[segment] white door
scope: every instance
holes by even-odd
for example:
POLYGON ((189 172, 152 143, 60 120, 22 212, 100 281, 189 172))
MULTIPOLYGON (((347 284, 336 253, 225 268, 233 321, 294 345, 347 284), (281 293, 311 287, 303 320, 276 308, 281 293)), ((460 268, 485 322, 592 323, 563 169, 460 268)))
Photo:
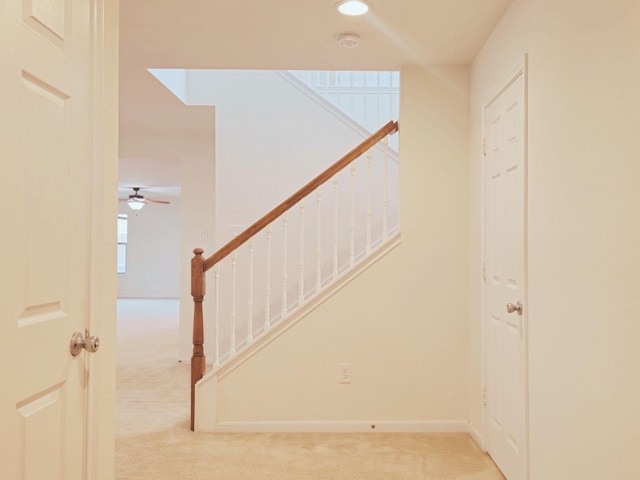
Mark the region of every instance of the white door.
POLYGON ((525 74, 523 69, 484 109, 484 179, 485 199, 484 230, 486 353, 485 391, 486 397, 486 449, 508 480, 523 480, 527 478, 526 387, 526 344, 525 261, 525 159, 526 152, 525 109, 525 74))
POLYGON ((91 31, 90 2, 85 0, 1 0, 0 5, 0 152, 1 172, 0 200, 2 205, 0 354, 2 378, 0 401, 0 478, 10 480, 78 480, 85 477, 88 437, 86 426, 88 395, 88 351, 73 357, 70 351, 70 340, 74 332, 86 333, 89 310, 92 155, 91 31))

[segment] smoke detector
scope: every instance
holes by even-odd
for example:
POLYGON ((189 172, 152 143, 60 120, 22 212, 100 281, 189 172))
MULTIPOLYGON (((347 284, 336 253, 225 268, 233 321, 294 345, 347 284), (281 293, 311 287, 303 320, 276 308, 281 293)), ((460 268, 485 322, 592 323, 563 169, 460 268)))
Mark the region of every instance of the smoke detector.
POLYGON ((345 48, 354 48, 358 46, 360 37, 357 33, 341 33, 335 36, 339 45, 345 48))

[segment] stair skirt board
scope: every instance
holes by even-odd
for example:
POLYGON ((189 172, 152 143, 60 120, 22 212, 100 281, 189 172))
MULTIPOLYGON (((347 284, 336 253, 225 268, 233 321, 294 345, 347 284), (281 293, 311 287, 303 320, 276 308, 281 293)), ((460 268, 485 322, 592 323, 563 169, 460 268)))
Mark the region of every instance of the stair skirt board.
POLYGON ((197 428, 196 432, 239 433, 261 433, 265 432, 294 433, 363 433, 367 432, 398 433, 467 433, 471 434, 469 421, 463 420, 427 421, 374 421, 302 421, 258 421, 236 422, 221 422, 208 426, 209 428, 197 428))

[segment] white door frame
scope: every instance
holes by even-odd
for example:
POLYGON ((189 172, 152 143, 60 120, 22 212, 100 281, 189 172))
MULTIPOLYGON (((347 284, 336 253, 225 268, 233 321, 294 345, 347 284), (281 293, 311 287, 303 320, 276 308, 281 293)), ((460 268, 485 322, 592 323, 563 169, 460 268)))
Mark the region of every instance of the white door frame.
POLYGON ((490 96, 482 105, 481 132, 481 152, 482 164, 481 173, 482 177, 481 186, 481 268, 482 275, 481 284, 481 302, 482 336, 481 340, 482 352, 482 384, 483 398, 481 399, 483 407, 483 413, 481 421, 481 447, 486 453, 487 449, 487 434, 488 414, 486 400, 487 364, 487 339, 488 319, 486 313, 486 279, 485 275, 486 255, 485 227, 486 223, 486 193, 484 156, 485 123, 485 111, 516 79, 524 75, 524 178, 523 193, 524 197, 523 208, 523 243, 524 267, 523 298, 525 313, 523 320, 523 327, 524 415, 525 480, 530 479, 529 402, 529 332, 528 325, 529 321, 528 274, 528 54, 525 53, 523 57, 507 78, 490 96))
POLYGON ((113 393, 115 389, 116 300, 117 296, 116 256, 117 182, 118 158, 118 96, 119 4, 108 0, 92 0, 90 5, 93 34, 91 49, 92 66, 91 81, 92 115, 93 123, 91 127, 92 145, 91 238, 88 279, 90 288, 87 317, 89 332, 100 337, 101 345, 98 355, 87 355, 88 387, 86 398, 85 467, 84 478, 88 480, 112 480, 114 473, 115 403, 113 393))

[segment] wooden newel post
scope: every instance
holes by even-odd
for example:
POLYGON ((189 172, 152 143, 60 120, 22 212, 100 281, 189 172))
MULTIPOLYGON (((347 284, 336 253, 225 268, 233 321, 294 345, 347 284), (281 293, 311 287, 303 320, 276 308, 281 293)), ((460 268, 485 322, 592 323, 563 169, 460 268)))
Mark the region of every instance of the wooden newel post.
POLYGON ((204 259, 202 255, 204 251, 200 247, 193 250, 195 255, 191 262, 191 294, 193 298, 194 304, 193 341, 193 353, 191 361, 191 419, 190 428, 194 432, 195 422, 195 384, 204 376, 205 370, 204 341, 203 306, 203 302, 205 294, 205 280, 204 259))

